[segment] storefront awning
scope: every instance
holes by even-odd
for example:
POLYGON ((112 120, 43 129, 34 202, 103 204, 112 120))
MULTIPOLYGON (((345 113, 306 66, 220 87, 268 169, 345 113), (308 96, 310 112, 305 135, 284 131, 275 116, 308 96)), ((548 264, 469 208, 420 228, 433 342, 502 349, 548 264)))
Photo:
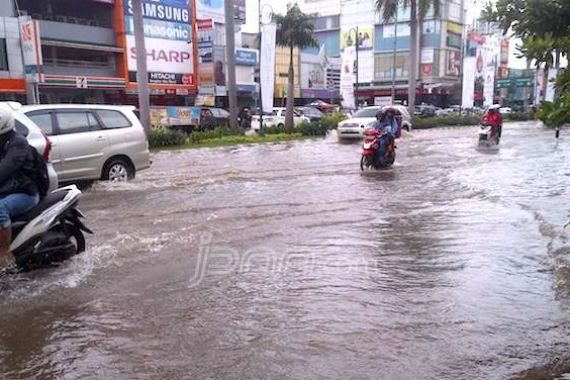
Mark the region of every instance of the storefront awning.
POLYGON ((109 52, 114 53, 123 53, 123 49, 117 47, 111 46, 93 45, 89 44, 77 43, 63 41, 42 39, 41 41, 42 45, 60 47, 76 49, 88 50, 109 52))

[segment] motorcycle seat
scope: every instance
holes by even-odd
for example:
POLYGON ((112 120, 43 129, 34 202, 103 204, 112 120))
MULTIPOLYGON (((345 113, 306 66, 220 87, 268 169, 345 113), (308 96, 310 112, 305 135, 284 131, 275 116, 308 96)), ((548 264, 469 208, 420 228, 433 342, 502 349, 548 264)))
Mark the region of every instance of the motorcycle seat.
POLYGON ((66 191, 57 191, 47 195, 39 204, 26 213, 14 218, 13 223, 26 223, 32 220, 38 216, 43 212, 52 206, 63 200, 66 196, 68 192, 66 191))

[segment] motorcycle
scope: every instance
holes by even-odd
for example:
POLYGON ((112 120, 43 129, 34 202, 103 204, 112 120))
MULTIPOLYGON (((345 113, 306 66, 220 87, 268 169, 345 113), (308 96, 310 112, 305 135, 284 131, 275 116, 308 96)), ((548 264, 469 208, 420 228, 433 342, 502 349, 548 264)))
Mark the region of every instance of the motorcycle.
POLYGON ((394 162, 396 157, 394 140, 389 131, 389 126, 381 132, 375 129, 371 129, 364 131, 363 137, 364 136, 360 166, 362 171, 369 168, 380 169, 390 167, 394 162), (384 157, 378 157, 378 150, 382 142, 386 145, 386 151, 384 157))
POLYGON ((77 207, 79 201, 83 193, 73 184, 56 190, 50 193, 31 210, 12 221, 12 239, 11 249, 16 261, 17 270, 22 271, 29 270, 65 260, 73 256, 84 252, 86 247, 84 232, 92 234, 91 230, 85 226, 81 219, 85 217, 77 207))
POLYGON ((493 127, 491 125, 487 125, 481 124, 479 128, 478 136, 478 142, 479 146, 490 146, 499 144, 499 139, 497 133, 493 131, 493 127))

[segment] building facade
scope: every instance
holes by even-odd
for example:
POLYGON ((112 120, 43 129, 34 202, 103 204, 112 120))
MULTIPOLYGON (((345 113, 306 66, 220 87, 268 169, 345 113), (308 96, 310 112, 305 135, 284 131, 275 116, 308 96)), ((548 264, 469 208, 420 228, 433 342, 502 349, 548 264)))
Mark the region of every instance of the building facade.
MULTIPOLYGON (((32 80, 39 93, 39 100, 43 103, 67 102, 137 104, 136 51, 134 44, 133 9, 131 0, 84 0, 79 7, 77 0, 0 0, 2 26, 0 30, 0 97, 24 101, 26 91, 20 39, 22 35, 22 23, 32 19, 37 25, 38 47, 38 66, 32 80), (2 69, 5 60, 7 70, 2 69)), ((193 41, 195 22, 193 0, 143 0, 143 10, 147 63, 151 93, 151 105, 183 105, 192 102, 197 90, 195 47, 193 41)))
MULTIPOLYGON (((394 85, 397 101, 407 101, 410 47, 410 9, 398 8, 397 17, 386 23, 375 9, 375 0, 303 0, 298 3, 303 11, 314 16, 315 33, 329 57, 341 57, 345 48, 358 45, 358 97, 368 104, 373 104, 375 97, 390 96, 394 85)), ((420 26, 420 49, 418 64, 417 102, 428 102, 441 105, 457 102, 461 94, 460 86, 465 15, 465 5, 463 0, 445 0, 438 16, 430 9, 420 26)))

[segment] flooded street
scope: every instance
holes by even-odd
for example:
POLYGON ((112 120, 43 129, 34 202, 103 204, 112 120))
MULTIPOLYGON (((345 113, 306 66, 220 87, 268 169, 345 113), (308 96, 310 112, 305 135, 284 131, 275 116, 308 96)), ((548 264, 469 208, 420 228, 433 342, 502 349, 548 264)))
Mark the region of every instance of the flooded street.
POLYGON ((80 206, 96 235, 88 238, 88 252, 56 268, 0 279, 0 379, 80 379, 256 379, 267 378, 314 379, 503 379, 570 353, 570 227, 564 232, 570 208, 570 131, 563 131, 561 140, 533 123, 506 124, 499 150, 476 150, 476 128, 446 128, 415 132, 399 141, 396 165, 390 170, 362 174, 359 169, 359 144, 338 144, 336 137, 270 145, 164 152, 153 155, 153 167, 128 184, 99 184, 86 194, 80 206))

